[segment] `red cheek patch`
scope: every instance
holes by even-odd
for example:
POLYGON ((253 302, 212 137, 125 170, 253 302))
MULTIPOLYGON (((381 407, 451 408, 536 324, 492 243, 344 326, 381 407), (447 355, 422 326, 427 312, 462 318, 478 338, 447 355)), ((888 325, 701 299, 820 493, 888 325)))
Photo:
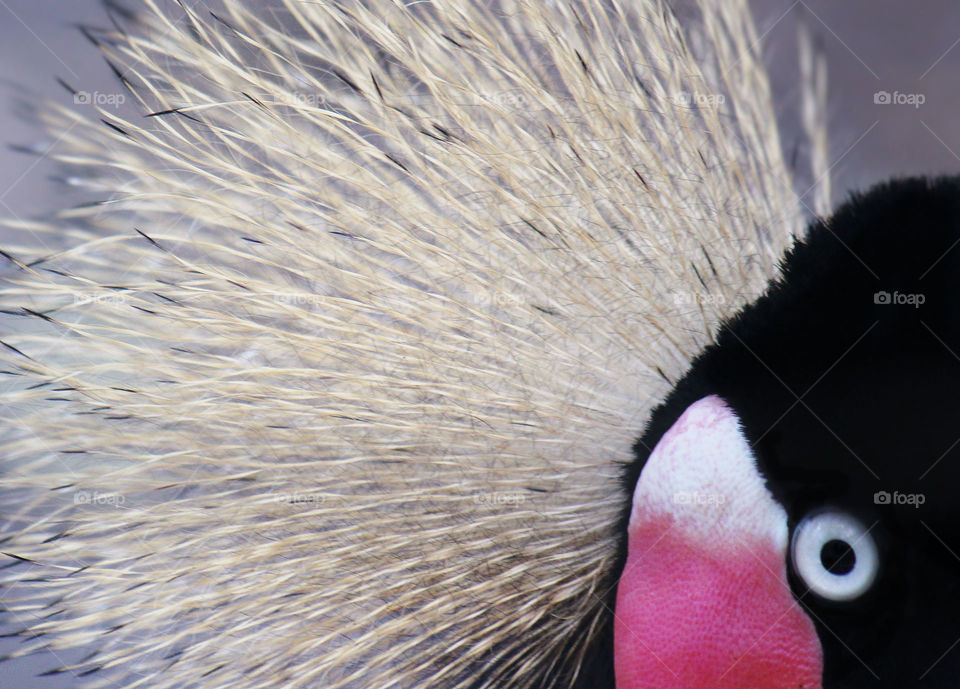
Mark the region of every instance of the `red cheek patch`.
POLYGON ((786 577, 787 515, 767 492, 735 416, 718 397, 708 397, 691 406, 656 446, 638 482, 629 530, 627 563, 619 583, 615 619, 615 665, 618 689, 821 689, 822 652, 813 623, 792 596, 786 577))

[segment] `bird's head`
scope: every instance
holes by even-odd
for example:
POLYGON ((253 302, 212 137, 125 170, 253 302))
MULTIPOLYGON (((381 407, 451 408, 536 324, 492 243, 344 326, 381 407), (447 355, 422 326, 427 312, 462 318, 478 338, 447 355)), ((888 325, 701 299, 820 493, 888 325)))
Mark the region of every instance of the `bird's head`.
POLYGON ((960 673, 960 377, 960 181, 895 181, 851 200, 828 222, 818 222, 784 259, 782 277, 762 297, 728 322, 651 419, 626 479, 633 499, 624 517, 624 565, 616 594, 614 653, 617 689, 859 689, 863 687, 955 687, 960 673))

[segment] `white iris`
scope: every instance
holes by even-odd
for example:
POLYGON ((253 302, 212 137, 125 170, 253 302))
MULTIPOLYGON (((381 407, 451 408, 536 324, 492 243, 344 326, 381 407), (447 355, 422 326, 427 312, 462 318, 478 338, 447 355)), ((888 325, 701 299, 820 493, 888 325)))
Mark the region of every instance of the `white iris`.
POLYGON ((794 569, 811 591, 822 598, 833 601, 849 601, 857 598, 869 590, 876 577, 879 566, 879 558, 875 541, 863 524, 847 513, 833 510, 819 512, 806 516, 797 526, 793 535, 791 553, 794 569), (831 549, 824 550, 834 542, 845 552, 847 546, 852 553, 852 564, 849 551, 844 558, 844 566, 839 569, 827 554, 831 549))

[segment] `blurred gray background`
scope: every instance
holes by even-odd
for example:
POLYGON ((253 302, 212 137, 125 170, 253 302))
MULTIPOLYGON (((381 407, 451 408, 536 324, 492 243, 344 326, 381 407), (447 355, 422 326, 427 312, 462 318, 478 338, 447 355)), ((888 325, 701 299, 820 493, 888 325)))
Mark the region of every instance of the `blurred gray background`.
MULTIPOLYGON (((828 61, 830 150, 835 204, 849 192, 893 175, 960 172, 960 88, 960 4, 952 0, 914 0, 908 4, 876 0, 752 0, 771 74, 774 94, 788 158, 793 156, 794 142, 801 140, 798 116, 800 98, 796 52, 797 23, 805 20, 828 61), (885 92, 905 103, 878 103, 876 94, 885 92)), ((104 25, 107 20, 98 0, 0 0, 0 144, 0 216, 32 217, 61 206, 61 193, 48 178, 55 170, 42 159, 13 151, 6 144, 28 144, 43 138, 21 104, 42 95, 71 104, 73 97, 54 80, 57 76, 84 92, 116 92, 115 79, 97 52, 76 29, 75 24, 104 25)), ((5 665, 0 687, 39 689, 71 686, 71 676, 37 678, 33 675, 71 660, 61 654, 5 665)), ((0 654, 16 648, 16 641, 3 640, 0 654)), ((23 624, 5 613, 2 626, 23 624)), ((807 158, 801 147, 796 158, 802 165, 807 158)))

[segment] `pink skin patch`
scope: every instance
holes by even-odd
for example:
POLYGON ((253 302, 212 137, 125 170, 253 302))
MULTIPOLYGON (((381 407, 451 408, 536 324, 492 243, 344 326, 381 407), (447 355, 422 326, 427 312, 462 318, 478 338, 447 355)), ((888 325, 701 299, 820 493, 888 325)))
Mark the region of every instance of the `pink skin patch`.
POLYGON ((787 581, 786 562, 788 539, 786 513, 767 491, 735 415, 719 397, 711 396, 692 404, 658 443, 645 466, 636 487, 628 535, 628 559, 618 587, 614 633, 617 689, 821 689, 822 652, 814 625, 793 597, 787 581))

